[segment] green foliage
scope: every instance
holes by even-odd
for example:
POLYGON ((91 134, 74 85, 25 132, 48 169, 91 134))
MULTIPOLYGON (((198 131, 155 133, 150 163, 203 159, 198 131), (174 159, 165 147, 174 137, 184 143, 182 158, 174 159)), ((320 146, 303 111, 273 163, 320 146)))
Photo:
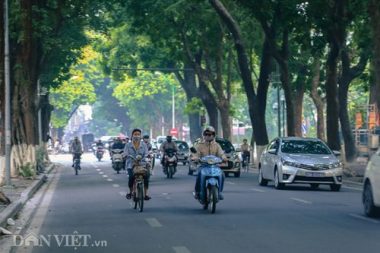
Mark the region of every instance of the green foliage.
POLYGON ((197 98, 192 98, 186 105, 184 111, 184 113, 189 114, 200 113, 204 112, 205 109, 202 103, 201 99, 197 98))
POLYGON ((22 177, 23 176, 24 178, 33 179, 36 175, 36 170, 34 165, 30 163, 26 163, 26 164, 20 167, 19 171, 22 177))

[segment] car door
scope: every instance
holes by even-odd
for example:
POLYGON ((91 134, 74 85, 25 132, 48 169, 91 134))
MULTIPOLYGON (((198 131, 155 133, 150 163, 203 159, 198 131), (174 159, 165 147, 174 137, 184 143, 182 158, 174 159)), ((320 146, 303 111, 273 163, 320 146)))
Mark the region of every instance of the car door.
MULTIPOLYGON (((373 156, 371 160, 372 164, 372 177, 371 181, 375 197, 376 201, 380 201, 380 148, 373 156)), ((378 202, 377 204, 379 204, 378 202)))
POLYGON ((279 139, 276 139, 273 143, 273 145, 271 145, 270 149, 276 150, 275 154, 268 153, 269 157, 268 158, 268 174, 269 172, 268 178, 274 180, 274 169, 277 163, 278 157, 277 158, 278 154, 279 144, 279 139))
POLYGON ((267 149, 264 154, 263 162, 263 166, 262 164, 263 168, 264 166, 263 173, 264 178, 269 179, 273 179, 273 170, 274 164, 273 166, 274 155, 268 152, 270 151, 268 150, 275 149, 277 144, 277 140, 278 139, 274 140, 269 144, 267 149))

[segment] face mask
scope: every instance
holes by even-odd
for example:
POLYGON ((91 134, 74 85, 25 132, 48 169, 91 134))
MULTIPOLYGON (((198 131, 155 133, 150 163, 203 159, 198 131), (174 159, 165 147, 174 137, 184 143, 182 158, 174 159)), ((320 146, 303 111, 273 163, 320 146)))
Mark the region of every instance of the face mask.
POLYGON ((137 136, 135 136, 132 138, 134 142, 137 142, 141 140, 141 137, 137 136))
POLYGON ((214 136, 212 136, 206 135, 208 136, 204 136, 205 141, 211 142, 214 138, 214 136))

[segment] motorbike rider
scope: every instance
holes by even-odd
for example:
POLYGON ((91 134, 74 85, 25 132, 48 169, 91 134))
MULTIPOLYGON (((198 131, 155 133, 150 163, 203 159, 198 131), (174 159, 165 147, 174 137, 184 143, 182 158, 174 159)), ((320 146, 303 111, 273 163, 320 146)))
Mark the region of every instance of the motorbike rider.
POLYGON ((150 136, 148 135, 144 135, 143 138, 144 143, 147 145, 148 151, 151 151, 152 150, 152 146, 150 142, 150 136))
POLYGON ((99 147, 104 147, 104 143, 99 139, 96 143, 96 147, 98 148, 99 147))
MULTIPOLYGON (((131 136, 132 141, 126 144, 125 146, 123 155, 126 159, 126 165, 129 177, 128 183, 129 189, 129 193, 127 193, 126 197, 127 199, 131 199, 132 195, 134 179, 133 170, 133 165, 134 161, 133 160, 130 156, 134 157, 135 159, 139 154, 142 158, 142 163, 144 163, 145 159, 148 154, 148 149, 145 143, 141 141, 141 133, 142 133, 141 129, 136 128, 132 131, 131 136)), ((149 174, 148 172, 144 178, 144 185, 145 195, 144 200, 148 200, 152 198, 146 193, 148 193, 149 183, 149 174)))
POLYGON ((73 156, 73 163, 72 167, 74 167, 74 160, 78 158, 79 159, 80 159, 83 152, 82 144, 77 136, 75 136, 70 148, 70 150, 73 156))
MULTIPOLYGON (((203 134, 203 140, 202 140, 195 146, 196 152, 191 159, 194 161, 200 161, 198 160, 205 156, 212 155, 216 156, 220 158, 224 161, 228 161, 221 146, 215 141, 215 134, 216 136, 215 129, 211 126, 209 126, 204 129, 203 134)), ((200 191, 201 174, 199 170, 197 177, 195 187, 195 197, 199 199, 200 191)), ((222 194, 224 183, 224 179, 225 177, 223 172, 222 175, 220 179, 221 184, 220 186, 219 199, 223 199, 224 198, 222 194)))
POLYGON ((242 160, 244 161, 246 159, 248 165, 250 161, 250 156, 251 146, 248 144, 247 139, 243 139, 243 145, 242 143, 240 147, 242 154, 242 160))
POLYGON ((123 142, 121 138, 119 137, 118 137, 114 140, 114 144, 113 142, 111 149, 124 149, 124 148, 126 144, 124 143, 123 142))
POLYGON ((162 156, 161 161, 161 165, 164 166, 164 162, 165 154, 168 149, 173 149, 176 154, 178 152, 178 148, 175 142, 173 141, 172 140, 172 136, 167 136, 166 139, 166 141, 161 144, 160 149, 162 156))

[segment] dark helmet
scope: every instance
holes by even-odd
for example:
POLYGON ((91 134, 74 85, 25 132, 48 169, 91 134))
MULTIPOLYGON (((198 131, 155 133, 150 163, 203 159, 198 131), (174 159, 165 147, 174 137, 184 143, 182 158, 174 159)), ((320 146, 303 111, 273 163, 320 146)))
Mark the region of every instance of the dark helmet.
POLYGON ((207 132, 209 132, 213 134, 214 136, 216 133, 216 132, 214 128, 215 127, 209 126, 207 127, 203 130, 203 135, 207 132))
POLYGON ((150 136, 146 134, 146 135, 143 136, 143 139, 149 139, 150 137, 150 136))
POLYGON ((141 135, 142 131, 142 130, 138 128, 136 128, 132 130, 131 135, 132 137, 135 132, 140 132, 141 135))
POLYGON ((172 141, 172 136, 168 135, 167 137, 166 135, 166 139, 168 142, 172 141))

